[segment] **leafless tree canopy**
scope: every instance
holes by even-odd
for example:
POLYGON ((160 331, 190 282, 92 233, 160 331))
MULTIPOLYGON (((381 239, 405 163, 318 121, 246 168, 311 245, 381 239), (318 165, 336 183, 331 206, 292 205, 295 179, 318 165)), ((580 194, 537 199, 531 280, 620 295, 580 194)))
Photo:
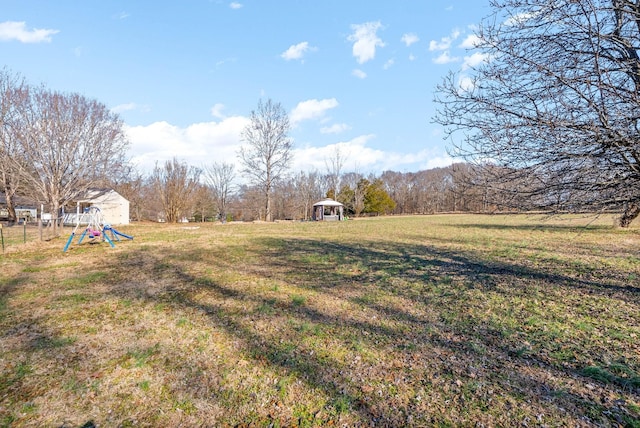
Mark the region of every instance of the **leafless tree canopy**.
POLYGON ((17 221, 15 210, 14 198, 19 190, 21 182, 17 166, 21 162, 20 135, 20 127, 21 123, 20 116, 24 108, 27 91, 25 82, 22 78, 6 69, 1 69, 0 74, 0 190, 5 196, 9 223, 17 221))
POLYGON ((295 218, 300 218, 304 220, 311 218, 311 213, 313 204, 322 198, 321 178, 319 172, 315 171, 307 173, 301 171, 289 180, 292 188, 291 199, 295 210, 290 217, 295 218))
POLYGON ((226 221, 227 209, 232 192, 232 184, 235 177, 234 167, 233 164, 216 162, 212 164, 204 167, 204 175, 205 181, 210 191, 217 209, 219 217, 222 221, 226 221))
POLYGON ((265 221, 272 221, 272 192, 274 187, 288 170, 292 159, 292 141, 289 137, 290 124, 288 116, 280 103, 275 103, 270 99, 265 102, 259 101, 257 110, 251 112, 249 125, 242 131, 242 139, 246 144, 240 148, 239 157, 244 167, 242 171, 252 184, 260 188, 264 195, 265 221))
POLYGON ((434 121, 445 126, 454 145, 454 153, 484 169, 483 174, 493 194, 501 194, 502 201, 519 207, 570 210, 624 209, 621 223, 626 226, 640 211, 640 148, 639 131, 640 109, 640 0, 494 0, 490 3, 496 12, 484 21, 478 32, 477 52, 486 55, 486 61, 468 74, 450 74, 437 89, 436 98, 440 106, 434 121))
POLYGON ((167 222, 172 223, 178 222, 182 217, 190 214, 190 209, 193 203, 195 194, 199 187, 199 182, 200 170, 181 162, 174 157, 172 160, 165 162, 164 166, 156 165, 152 174, 151 181, 156 193, 160 198, 164 211, 167 222))
POLYGON ((327 177, 329 186, 328 197, 335 199, 340 187, 340 180, 341 174, 345 161, 345 155, 339 146, 335 146, 332 154, 325 162, 327 170, 327 177))
POLYGON ((111 180, 111 183, 117 192, 130 202, 130 217, 132 220, 139 221, 144 219, 143 212, 146 197, 148 192, 146 190, 146 180, 143 174, 130 166, 129 168, 124 170, 122 175, 114 177, 115 179, 111 180))
POLYGON ((49 207, 53 213, 58 213, 61 206, 91 188, 103 185, 125 165, 125 156, 128 145, 119 117, 108 110, 103 104, 80 95, 55 92, 42 87, 29 86, 19 77, 3 69, 0 73, 0 89, 2 96, 0 104, 0 175, 2 182, 2 190, 6 195, 11 218, 11 199, 17 191, 49 207))
POLYGON ((105 183, 106 179, 124 164, 126 150, 128 143, 122 129, 122 124, 118 117, 107 109, 105 105, 77 94, 64 94, 40 88, 30 89, 30 102, 25 114, 24 133, 21 140, 23 144, 23 154, 27 168, 23 168, 22 174, 37 199, 50 204, 54 212, 58 212, 59 207, 92 187, 105 183))

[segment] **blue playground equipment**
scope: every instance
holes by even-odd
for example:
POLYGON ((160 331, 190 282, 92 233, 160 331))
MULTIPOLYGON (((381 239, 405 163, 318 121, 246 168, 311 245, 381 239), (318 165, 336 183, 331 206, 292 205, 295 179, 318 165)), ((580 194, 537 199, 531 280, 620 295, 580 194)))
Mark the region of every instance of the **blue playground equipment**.
POLYGON ((120 237, 133 240, 133 237, 118 231, 110 225, 105 223, 103 215, 98 207, 92 206, 84 209, 82 214, 76 219, 76 224, 62 252, 67 251, 81 225, 86 227, 79 238, 77 244, 80 245, 86 236, 93 242, 101 242, 106 241, 113 249, 115 246, 114 241, 120 241, 120 237))

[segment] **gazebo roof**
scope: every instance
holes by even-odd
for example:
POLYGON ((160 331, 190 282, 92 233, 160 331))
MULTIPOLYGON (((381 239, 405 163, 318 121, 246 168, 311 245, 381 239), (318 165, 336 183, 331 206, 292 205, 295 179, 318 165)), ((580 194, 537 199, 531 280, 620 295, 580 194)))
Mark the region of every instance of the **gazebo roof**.
POLYGON ((343 206, 343 204, 334 200, 330 198, 327 198, 323 200, 318 202, 317 202, 313 205, 314 207, 319 206, 333 206, 337 207, 339 206, 343 206))

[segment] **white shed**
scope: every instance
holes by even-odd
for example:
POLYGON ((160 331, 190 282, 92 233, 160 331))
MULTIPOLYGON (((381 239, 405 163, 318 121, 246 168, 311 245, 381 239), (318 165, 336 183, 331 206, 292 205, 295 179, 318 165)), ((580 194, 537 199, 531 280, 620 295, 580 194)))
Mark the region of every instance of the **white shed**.
MULTIPOLYGON (((106 223, 113 225, 129 224, 129 201, 112 189, 91 189, 87 191, 88 192, 77 200, 78 211, 81 213, 84 208, 94 206, 99 208, 106 223)), ((75 224, 75 219, 66 218, 77 214, 75 214, 65 216, 65 223, 75 224)))

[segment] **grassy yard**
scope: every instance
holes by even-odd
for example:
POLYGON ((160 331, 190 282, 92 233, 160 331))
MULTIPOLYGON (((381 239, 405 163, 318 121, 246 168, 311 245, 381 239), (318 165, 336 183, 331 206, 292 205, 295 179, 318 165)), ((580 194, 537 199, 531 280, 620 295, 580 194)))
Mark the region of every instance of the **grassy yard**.
POLYGON ((450 216, 376 218, 343 222, 203 225, 141 225, 122 228, 136 238, 116 245, 84 243, 61 252, 67 237, 15 247, 0 257, 0 426, 80 427, 91 421, 97 426, 486 426, 640 426, 640 228, 616 229, 611 218, 504 216, 450 216))

